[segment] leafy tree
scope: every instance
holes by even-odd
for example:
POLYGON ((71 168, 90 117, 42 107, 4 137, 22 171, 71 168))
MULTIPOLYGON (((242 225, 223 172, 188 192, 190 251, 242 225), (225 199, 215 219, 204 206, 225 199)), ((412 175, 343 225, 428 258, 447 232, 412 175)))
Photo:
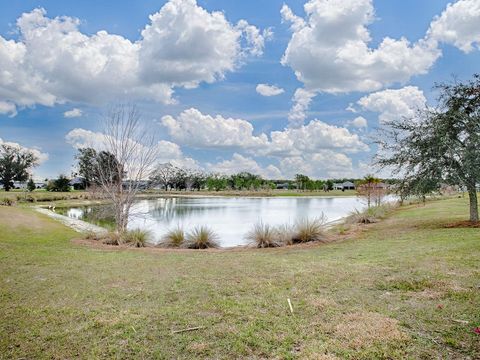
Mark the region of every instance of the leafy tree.
POLYGON ((207 177, 206 181, 206 185, 209 191, 215 190, 216 191, 224 190, 227 188, 228 184, 228 180, 225 176, 217 174, 212 174, 207 177))
POLYGON ((3 143, 0 146, 0 180, 3 184, 5 191, 9 191, 13 186, 13 181, 26 181, 29 177, 29 170, 36 165, 38 160, 34 153, 28 150, 15 146, 3 143))
POLYGON ((94 184, 98 183, 97 157, 97 153, 95 149, 91 148, 79 148, 76 156, 75 157, 78 161, 77 167, 78 169, 78 174, 85 179, 85 187, 88 187, 94 184))
POLYGON ((64 175, 62 173, 58 178, 54 180, 50 180, 47 184, 47 188, 46 189, 47 191, 58 192, 69 192, 71 189, 69 182, 71 181, 64 175))
POLYGON ((27 183, 27 188, 29 192, 31 192, 35 190, 36 188, 36 186, 32 178, 30 178, 27 183))
POLYGON ((295 181, 297 185, 297 189, 302 190, 306 190, 307 188, 307 186, 310 180, 308 176, 301 174, 296 174, 295 177, 295 181))
POLYGON ((332 180, 327 180, 325 184, 326 184, 327 191, 329 191, 333 190, 333 188, 334 184, 332 180))
POLYGON ((396 184, 397 188, 397 192, 400 197, 400 202, 403 203, 404 199, 410 196, 414 196, 420 198, 425 203, 427 195, 439 190, 439 183, 434 179, 414 178, 406 177, 401 181, 396 184))
POLYGON ((175 167, 170 181, 171 187, 172 187, 177 190, 186 190, 187 188, 187 182, 189 175, 186 170, 181 168, 175 167))
POLYGON ((381 136, 377 142, 381 150, 377 157, 376 164, 386 168, 393 168, 394 172, 406 179, 414 179, 433 182, 437 184, 444 183, 463 186, 468 191, 470 206, 470 221, 478 222, 479 218, 478 211, 477 188, 480 178, 480 74, 475 74, 473 79, 465 82, 443 83, 435 86, 439 90, 438 105, 435 109, 419 109, 416 116, 412 119, 395 119, 387 123, 387 127, 380 133, 381 136))
POLYGON ((203 172, 199 171, 191 171, 188 177, 189 184, 191 189, 194 189, 199 191, 203 188, 205 187, 206 180, 206 176, 203 172))
POLYGON ((85 186, 89 187, 93 185, 100 185, 101 179, 106 180, 111 184, 119 184, 124 175, 125 174, 120 174, 122 168, 114 155, 106 151, 97 152, 94 148, 80 148, 76 157, 78 161, 77 167, 78 169, 78 175, 82 176, 85 180, 85 186))

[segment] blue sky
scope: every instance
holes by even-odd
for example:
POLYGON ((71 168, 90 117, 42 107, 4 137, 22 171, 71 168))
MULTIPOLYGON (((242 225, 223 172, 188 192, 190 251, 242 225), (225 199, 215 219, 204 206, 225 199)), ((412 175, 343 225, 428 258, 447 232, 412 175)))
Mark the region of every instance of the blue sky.
POLYGON ((409 116, 415 107, 434 102, 433 83, 451 80, 452 73, 465 80, 480 69, 480 0, 460 0, 447 7, 448 1, 437 0, 379 1, 362 0, 258 1, 183 0, 159 1, 26 1, 9 2, 0 13, 0 106, 0 139, 36 149, 42 154, 42 163, 34 172, 36 178, 54 177, 61 173, 71 174, 76 147, 92 142, 101 130, 101 118, 109 104, 124 100, 138 104, 142 112, 144 124, 158 134, 164 154, 162 161, 173 161, 181 165, 228 173, 245 170, 259 173, 266 177, 290 177, 298 171, 317 178, 361 176, 373 170, 368 165, 375 149, 368 141, 373 130, 395 116, 409 116), (258 83, 279 88, 279 95, 265 96, 256 91, 258 83))

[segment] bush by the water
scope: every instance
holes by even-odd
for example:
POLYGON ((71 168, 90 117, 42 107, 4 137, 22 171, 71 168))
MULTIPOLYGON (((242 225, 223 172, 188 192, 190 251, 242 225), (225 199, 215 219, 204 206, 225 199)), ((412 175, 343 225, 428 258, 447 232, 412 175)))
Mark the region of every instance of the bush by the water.
POLYGON ((159 247, 164 247, 175 248, 183 247, 185 243, 185 238, 186 238, 184 230, 179 226, 175 227, 177 228, 171 229, 162 237, 162 238, 159 244, 159 247))
POLYGON ((259 248, 278 247, 284 244, 281 240, 279 233, 275 228, 267 224, 261 222, 254 225, 253 229, 247 233, 246 238, 254 246, 259 248))
POLYGON ((97 235, 87 234, 87 238, 90 237, 91 239, 100 240, 105 244, 110 245, 123 245, 123 244, 135 247, 145 247, 148 243, 150 233, 147 231, 139 229, 132 230, 128 230, 122 233, 118 232, 110 232, 102 236, 97 235))
POLYGON ((254 225, 254 227, 248 232, 246 237, 250 242, 250 243, 259 248, 276 247, 301 243, 319 241, 327 241, 327 236, 325 227, 326 219, 323 215, 321 217, 310 219, 307 218, 300 220, 293 226, 286 224, 274 227, 267 224, 259 223, 254 225))
POLYGON ((186 236, 185 247, 191 249, 199 249, 218 248, 219 246, 218 239, 218 235, 211 229, 205 226, 199 226, 190 231, 186 236))
POLYGON ((132 229, 134 230, 129 230, 124 233, 122 238, 124 242, 128 245, 136 247, 144 247, 147 245, 150 235, 148 231, 140 229, 132 229))
POLYGON ((389 204, 382 204, 384 205, 374 206, 366 209, 362 211, 356 209, 350 213, 346 220, 346 222, 351 224, 355 223, 366 224, 375 223, 379 221, 386 216, 388 212, 392 209, 393 206, 389 204))
POLYGON ((322 216, 317 218, 311 219, 306 218, 301 220, 296 223, 295 228, 294 235, 291 243, 301 243, 317 241, 327 241, 327 235, 325 229, 326 218, 322 213, 322 216))

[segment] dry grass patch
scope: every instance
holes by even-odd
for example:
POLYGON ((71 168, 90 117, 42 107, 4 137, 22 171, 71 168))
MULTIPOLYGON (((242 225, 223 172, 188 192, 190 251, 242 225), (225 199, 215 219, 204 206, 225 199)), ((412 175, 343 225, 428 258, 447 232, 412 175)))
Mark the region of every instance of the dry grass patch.
POLYGON ((445 228, 480 228, 480 222, 473 222, 466 220, 468 221, 460 221, 444 225, 445 228))
POLYGON ((330 299, 322 297, 316 297, 312 299, 309 302, 314 308, 319 309, 324 309, 336 306, 337 305, 336 302, 330 299))
POLYGON ((336 356, 332 354, 312 354, 305 357, 304 358, 308 360, 337 360, 340 359, 336 356))
POLYGON ((197 343, 192 343, 188 345, 188 351, 198 354, 205 354, 209 349, 210 348, 208 343, 199 342, 201 343, 195 342, 197 343))
POLYGON ((409 340, 408 335, 401 331, 397 320, 390 318, 378 313, 368 312, 349 313, 343 317, 340 322, 335 328, 335 336, 342 340, 344 345, 353 349, 359 349, 373 346, 379 343, 402 342, 409 340))

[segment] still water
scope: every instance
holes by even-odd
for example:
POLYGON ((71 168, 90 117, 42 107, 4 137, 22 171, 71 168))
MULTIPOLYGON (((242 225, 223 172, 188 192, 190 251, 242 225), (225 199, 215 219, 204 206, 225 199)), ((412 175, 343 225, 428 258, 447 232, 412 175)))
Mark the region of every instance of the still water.
MULTIPOLYGON (((138 228, 147 229, 151 232, 154 242, 158 242, 168 229, 180 226, 187 231, 198 225, 207 225, 217 233, 222 247, 229 247, 246 244, 245 236, 255 223, 261 222, 272 225, 292 224, 299 219, 321 217, 323 212, 329 222, 334 221, 346 216, 355 209, 361 209, 366 206, 356 197, 306 197, 262 198, 244 198, 202 197, 194 198, 178 197, 176 198, 164 198, 141 200, 134 205, 129 222, 129 229, 138 228)), ((113 222, 108 206, 97 206, 93 207, 79 207, 60 210, 64 215, 96 223, 105 226, 113 222)))

